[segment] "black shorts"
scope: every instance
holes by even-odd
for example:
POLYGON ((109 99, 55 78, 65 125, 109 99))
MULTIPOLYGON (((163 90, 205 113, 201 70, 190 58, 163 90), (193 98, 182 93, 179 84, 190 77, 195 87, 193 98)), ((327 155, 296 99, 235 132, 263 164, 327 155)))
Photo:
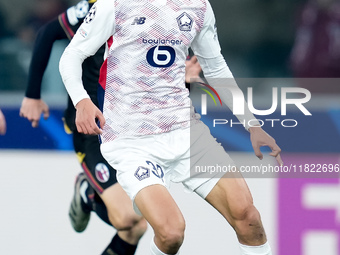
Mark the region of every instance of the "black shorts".
POLYGON ((64 118, 65 117, 64 121, 67 127, 73 134, 73 139, 74 149, 77 155, 79 161, 93 188, 100 194, 102 194, 104 190, 117 183, 116 174, 116 170, 110 166, 108 162, 104 159, 100 151, 100 145, 98 136, 92 135, 85 135, 77 132, 75 125, 75 111, 73 105, 69 105, 69 106, 65 112, 64 118))

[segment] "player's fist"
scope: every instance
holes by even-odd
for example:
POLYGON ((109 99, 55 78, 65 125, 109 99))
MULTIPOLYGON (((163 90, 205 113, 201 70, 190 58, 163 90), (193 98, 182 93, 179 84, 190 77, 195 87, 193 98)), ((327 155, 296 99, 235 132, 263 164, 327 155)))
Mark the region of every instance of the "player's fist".
POLYGON ((49 108, 47 104, 41 99, 36 99, 24 97, 20 110, 20 116, 26 118, 31 122, 33 128, 38 127, 40 118, 43 113, 44 120, 48 119, 49 115, 49 108))

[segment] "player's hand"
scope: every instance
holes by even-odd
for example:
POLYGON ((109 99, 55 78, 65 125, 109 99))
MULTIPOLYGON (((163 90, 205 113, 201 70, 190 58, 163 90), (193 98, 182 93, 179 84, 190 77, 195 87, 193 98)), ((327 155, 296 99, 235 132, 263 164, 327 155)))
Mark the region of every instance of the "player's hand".
POLYGON ((24 97, 23 101, 22 102, 19 115, 22 117, 27 118, 31 123, 33 128, 34 128, 38 127, 41 114, 43 114, 44 119, 47 120, 49 116, 49 108, 47 104, 41 99, 35 99, 24 97))
POLYGON ((5 135, 6 131, 6 121, 5 117, 0 109, 0 135, 5 135))
POLYGON ((76 121, 77 131, 84 134, 94 135, 98 135, 102 133, 102 131, 98 126, 96 123, 96 118, 98 119, 100 123, 100 127, 103 128, 105 123, 105 121, 104 117, 102 113, 93 103, 90 99, 86 98, 87 99, 83 99, 77 103, 76 108, 76 121))
POLYGON ((272 151, 270 155, 276 158, 277 162, 282 166, 283 162, 280 155, 281 151, 280 147, 276 144, 275 140, 260 127, 250 127, 249 129, 251 142, 256 156, 260 159, 262 160, 263 156, 261 152, 260 147, 264 146, 268 146, 272 151))
POLYGON ((202 70, 202 69, 198 61, 196 56, 192 56, 189 60, 186 60, 185 75, 185 82, 188 83, 192 82, 193 80, 191 79, 199 79, 200 77, 199 75, 202 70))

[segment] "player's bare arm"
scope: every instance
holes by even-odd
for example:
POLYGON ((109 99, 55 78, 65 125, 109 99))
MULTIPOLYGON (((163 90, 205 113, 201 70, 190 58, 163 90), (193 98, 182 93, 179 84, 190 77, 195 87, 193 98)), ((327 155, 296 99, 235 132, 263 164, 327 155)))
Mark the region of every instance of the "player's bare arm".
POLYGON ((48 119, 49 115, 49 108, 47 104, 41 99, 36 99, 25 97, 24 96, 20 110, 20 116, 23 117, 27 119, 31 122, 33 128, 34 128, 38 127, 40 118, 43 113, 44 120, 48 119))
POLYGON ((0 109, 0 135, 5 135, 6 131, 6 120, 4 115, 0 109))
POLYGON ((98 135, 102 133, 102 130, 97 126, 96 122, 96 118, 98 119, 100 123, 100 127, 103 128, 105 121, 104 117, 102 113, 94 104, 89 98, 85 98, 80 101, 76 104, 76 124, 78 132, 91 135, 98 135))
POLYGON ((263 155, 261 152, 260 147, 264 146, 268 146, 272 151, 269 155, 275 157, 279 165, 283 165, 283 162, 280 155, 281 150, 279 146, 276 143, 276 142, 273 137, 272 137, 267 133, 260 127, 251 127, 247 130, 250 132, 250 137, 251 141, 255 154, 259 159, 263 159, 263 155))

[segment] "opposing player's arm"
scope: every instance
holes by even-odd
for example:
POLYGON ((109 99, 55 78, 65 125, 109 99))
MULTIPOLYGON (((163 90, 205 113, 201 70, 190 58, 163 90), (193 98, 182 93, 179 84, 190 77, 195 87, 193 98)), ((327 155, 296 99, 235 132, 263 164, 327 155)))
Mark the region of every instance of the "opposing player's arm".
POLYGON ((75 35, 61 57, 59 68, 65 87, 73 102, 77 111, 76 119, 77 131, 87 134, 98 134, 102 133, 95 123, 95 119, 98 118, 100 122, 100 126, 103 127, 105 121, 103 116, 99 109, 93 104, 82 83, 82 62, 88 57, 95 54, 98 50, 109 38, 115 32, 115 16, 114 3, 109 0, 102 0, 96 2, 92 7, 75 35))
POLYGON ((63 39, 68 39, 66 35, 57 19, 54 19, 42 27, 38 32, 35 42, 31 61, 29 71, 28 80, 28 84, 26 90, 25 96, 22 102, 20 110, 20 116, 28 119, 32 123, 32 127, 37 127, 42 113, 46 120, 49 116, 49 108, 47 104, 41 99, 41 89, 42 79, 48 63, 51 53, 53 45, 55 41, 63 39))
POLYGON ((40 99, 41 94, 41 87, 42 79, 48 63, 52 50, 53 45, 55 41, 63 39, 67 39, 67 37, 58 20, 59 19, 54 19, 45 25, 38 31, 36 39, 34 45, 32 57, 29 70, 28 84, 25 95, 26 97, 31 98, 40 99))
POLYGON ((258 122, 252 121, 253 125, 250 127, 248 124, 250 120, 257 120, 250 111, 244 99, 243 93, 237 84, 221 53, 221 49, 219 43, 215 23, 215 18, 211 6, 207 0, 207 10, 202 30, 201 30, 191 46, 201 66, 206 79, 212 87, 214 87, 220 96, 222 101, 235 113, 235 110, 233 97, 236 95, 243 98, 243 103, 235 106, 242 108, 244 114, 235 114, 241 123, 245 123, 245 127, 250 133, 251 137, 250 137, 256 156, 261 159, 264 158, 259 147, 266 146, 270 147, 272 151, 270 155, 275 157, 278 163, 281 165, 283 164, 280 155, 281 150, 272 137, 263 130, 258 122))

